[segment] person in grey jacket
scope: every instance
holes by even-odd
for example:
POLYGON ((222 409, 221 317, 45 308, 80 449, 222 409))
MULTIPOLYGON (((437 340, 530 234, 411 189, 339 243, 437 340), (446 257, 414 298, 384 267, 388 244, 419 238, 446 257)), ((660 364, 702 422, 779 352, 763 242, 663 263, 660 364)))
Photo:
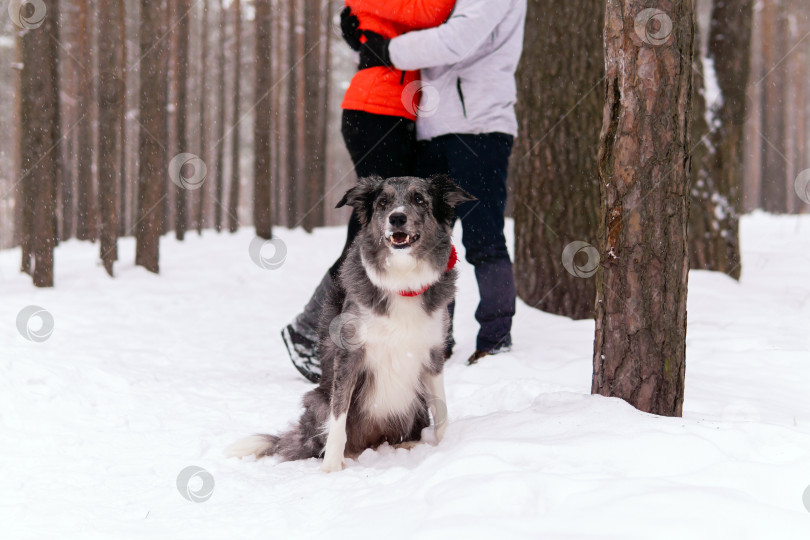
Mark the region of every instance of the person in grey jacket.
POLYGON ((383 65, 402 70, 421 69, 421 100, 418 106, 417 135, 419 140, 418 175, 423 176, 440 173, 448 174, 463 188, 479 200, 459 206, 457 213, 461 220, 466 260, 474 266, 481 299, 475 314, 480 325, 475 352, 467 362, 475 363, 482 357, 507 350, 511 347, 511 326, 515 308, 515 290, 513 272, 503 233, 508 162, 517 128, 515 111, 516 91, 515 74, 522 50, 527 0, 458 0, 449 19, 438 27, 408 33, 390 40, 370 32, 362 32, 366 39, 360 50, 360 68, 383 65))

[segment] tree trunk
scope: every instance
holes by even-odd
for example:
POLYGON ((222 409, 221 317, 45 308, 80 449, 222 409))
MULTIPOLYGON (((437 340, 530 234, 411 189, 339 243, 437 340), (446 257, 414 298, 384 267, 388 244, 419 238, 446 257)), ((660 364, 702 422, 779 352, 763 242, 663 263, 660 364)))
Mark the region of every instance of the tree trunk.
POLYGON ((286 187, 287 218, 285 223, 291 228, 297 225, 299 217, 298 210, 299 205, 297 196, 299 176, 299 170, 297 142, 299 128, 297 111, 298 105, 298 71, 297 64, 300 58, 298 43, 299 37, 296 30, 297 22, 297 5, 299 0, 288 0, 287 22, 288 32, 287 55, 288 61, 286 119, 286 146, 287 158, 285 183, 286 187))
MULTIPOLYGON (((203 162, 208 163, 209 155, 207 145, 207 118, 208 94, 210 87, 207 80, 208 38, 207 39, 208 27, 208 0, 203 0, 200 38, 201 42, 200 61, 200 135, 200 151, 203 162)), ((204 227, 206 198, 205 195, 208 189, 208 185, 204 185, 199 190, 198 198, 197 219, 197 231, 200 236, 204 227)))
POLYGON ((23 206, 23 269, 32 275, 34 285, 38 287, 52 287, 54 283, 54 265, 53 250, 56 243, 56 198, 59 154, 57 147, 60 139, 59 98, 59 34, 58 30, 59 10, 58 0, 51 0, 44 3, 45 13, 40 26, 30 25, 24 20, 21 40, 22 66, 20 91, 21 95, 20 125, 21 133, 20 147, 21 153, 20 159, 24 198, 17 202, 23 206))
POLYGON ((523 54, 518 72, 518 113, 521 136, 516 140, 515 157, 515 270, 518 295, 527 303, 544 311, 579 319, 594 317, 595 280, 591 277, 595 268, 578 270, 573 265, 583 263, 568 256, 566 248, 576 242, 587 244, 596 243, 599 203, 597 152, 604 99, 602 84, 604 67, 601 33, 604 7, 602 0, 589 0, 577 3, 564 0, 529 0, 523 54))
POLYGON ((90 19, 88 0, 77 0, 79 5, 77 34, 78 44, 78 58, 85 64, 78 72, 77 112, 78 116, 77 137, 77 202, 76 237, 80 240, 96 241, 96 215, 93 172, 94 149, 92 131, 92 110, 93 80, 90 19))
POLYGON ((324 209, 322 202, 325 180, 322 176, 322 163, 325 158, 325 150, 322 145, 320 124, 327 114, 323 108, 323 101, 321 96, 324 73, 321 67, 322 61, 321 33, 322 29, 322 10, 319 0, 304 0, 304 56, 303 60, 304 82, 303 94, 304 116, 303 129, 304 146, 307 152, 307 158, 302 163, 301 194, 302 210, 300 218, 306 231, 310 232, 317 226, 323 225, 324 209))
POLYGON ((226 44, 226 29, 227 21, 224 0, 220 0, 219 40, 218 77, 218 114, 217 129, 215 189, 214 212, 215 231, 222 232, 222 216, 224 189, 224 152, 225 136, 226 102, 225 98, 226 92, 225 62, 226 44))
POLYGON ((120 170, 119 181, 118 237, 126 236, 129 232, 127 224, 127 191, 130 184, 127 163, 127 131, 126 127, 127 105, 127 75, 128 63, 126 18, 127 8, 127 3, 123 2, 118 12, 117 26, 121 37, 120 44, 120 78, 123 91, 121 106, 119 108, 119 135, 120 139, 119 150, 119 166, 120 170))
POLYGON ((607 89, 598 166, 602 185, 602 220, 599 233, 603 267, 597 274, 596 325, 592 393, 620 397, 644 412, 674 416, 682 415, 684 388, 688 258, 686 233, 691 169, 690 156, 690 128, 694 23, 693 2, 645 2, 641 0, 607 0, 605 35, 607 89))
POLYGON ((240 192, 240 168, 239 164, 240 154, 240 102, 241 50, 241 0, 234 0, 234 29, 235 39, 233 60, 234 64, 233 116, 233 123, 231 133, 231 180, 228 207, 228 218, 229 232, 235 233, 239 228, 238 215, 240 192))
POLYGON ((270 240, 272 233, 271 198, 270 190, 271 152, 271 101, 270 90, 272 86, 272 48, 271 33, 273 24, 270 0, 256 0, 255 70, 254 141, 254 190, 253 213, 256 236, 270 240))
POLYGON ((140 119, 139 144, 138 217, 136 221, 136 264, 154 273, 159 272, 159 240, 162 230, 165 177, 166 149, 164 142, 166 138, 166 85, 167 50, 162 35, 163 27, 162 22, 167 15, 165 6, 152 0, 140 0, 140 92, 139 113, 140 119))
MULTIPOLYGON (((175 102, 176 106, 176 141, 178 153, 188 153, 187 115, 188 109, 187 103, 189 62, 190 0, 176 0, 175 8, 176 26, 174 30, 177 34, 174 71, 176 86, 175 102)), ((183 240, 188 226, 187 197, 187 189, 175 184, 175 235, 178 240, 183 240)))
POLYGON ((761 136, 764 138, 762 162, 763 171, 761 191, 761 206, 765 211, 775 213, 786 213, 788 201, 787 185, 788 186, 785 130, 787 110, 787 63, 785 59, 788 49, 789 24, 786 7, 783 0, 764 0, 763 9, 763 59, 765 73, 761 81, 763 92, 763 128, 761 136))
POLYGON ((99 119, 98 204, 100 215, 100 256, 108 275, 113 276, 113 264, 117 257, 117 216, 118 195, 117 190, 120 179, 120 169, 119 136, 121 124, 121 112, 125 91, 121 83, 120 75, 123 67, 120 63, 121 33, 118 27, 119 16, 118 11, 124 9, 119 0, 99 0, 98 9, 98 66, 99 78, 98 97, 99 119))
MULTIPOLYGON (((751 29, 753 14, 753 0, 715 0, 712 11, 708 53, 720 92, 717 103, 709 104, 710 123, 701 155, 693 154, 696 171, 692 189, 689 230, 690 268, 724 272, 735 279, 740 279, 741 267, 739 236, 739 217, 742 207, 744 125, 747 113, 747 100, 746 89, 750 71, 751 29)), ((696 114, 695 122, 705 122, 704 116, 696 114)), ((698 139, 693 137, 694 144, 698 145, 698 139)))

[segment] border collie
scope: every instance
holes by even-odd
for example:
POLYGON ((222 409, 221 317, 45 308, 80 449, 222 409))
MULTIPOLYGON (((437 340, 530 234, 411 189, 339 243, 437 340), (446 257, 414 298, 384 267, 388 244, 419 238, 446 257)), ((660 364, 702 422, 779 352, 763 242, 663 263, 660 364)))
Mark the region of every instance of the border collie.
POLYGON ((328 473, 345 468, 344 457, 355 458, 367 448, 375 448, 384 443, 410 448, 420 440, 422 430, 429 426, 431 413, 437 442, 441 440, 447 425, 443 371, 449 320, 448 305, 454 297, 457 271, 452 268, 457 260, 451 238, 456 205, 475 199, 445 176, 427 178, 403 177, 384 179, 377 177, 364 178, 344 195, 336 207, 353 206, 363 227, 348 252, 339 277, 339 290, 325 304, 320 323, 320 357, 323 374, 318 387, 303 396, 303 415, 291 430, 279 436, 257 435, 241 440, 227 449, 228 456, 278 456, 286 461, 324 456, 321 468, 328 473))

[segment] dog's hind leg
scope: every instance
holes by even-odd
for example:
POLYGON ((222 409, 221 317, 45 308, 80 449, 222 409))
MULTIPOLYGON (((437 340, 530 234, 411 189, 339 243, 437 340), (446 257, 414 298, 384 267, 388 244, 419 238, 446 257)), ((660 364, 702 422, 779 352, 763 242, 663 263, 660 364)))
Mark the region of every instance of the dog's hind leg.
POLYGON ((358 351, 343 355, 339 355, 339 359, 334 368, 334 377, 332 386, 330 410, 331 414, 326 426, 327 432, 327 438, 324 450, 324 457, 321 469, 326 472, 334 472, 342 470, 345 466, 344 457, 347 439, 347 416, 351 402, 352 395, 358 378, 357 367, 360 363, 358 358, 354 358, 358 351))

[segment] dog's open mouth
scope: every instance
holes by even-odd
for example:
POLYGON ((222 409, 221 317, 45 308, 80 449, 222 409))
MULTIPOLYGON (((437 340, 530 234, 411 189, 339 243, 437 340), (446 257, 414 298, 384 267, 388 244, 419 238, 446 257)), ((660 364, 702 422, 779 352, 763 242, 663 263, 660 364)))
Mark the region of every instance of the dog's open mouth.
POLYGON ((409 235, 409 234, 402 232, 394 232, 390 237, 390 241, 393 248, 398 249, 403 249, 411 246, 415 242, 419 239, 420 235, 418 234, 409 235))

